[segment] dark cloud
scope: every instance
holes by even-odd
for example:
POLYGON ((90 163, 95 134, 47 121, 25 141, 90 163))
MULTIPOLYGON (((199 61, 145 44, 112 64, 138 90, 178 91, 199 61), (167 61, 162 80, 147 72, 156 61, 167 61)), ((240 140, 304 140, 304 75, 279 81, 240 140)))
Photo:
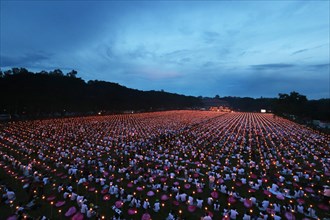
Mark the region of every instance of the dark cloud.
POLYGON ((288 75, 285 70, 283 71, 278 71, 278 74, 261 74, 257 72, 252 73, 246 72, 243 74, 235 73, 222 75, 214 78, 214 84, 219 86, 221 89, 219 93, 223 96, 247 96, 256 98, 261 96, 266 97, 276 97, 280 93, 288 93, 292 91, 297 91, 302 94, 306 94, 309 99, 313 99, 321 97, 330 97, 327 93, 329 90, 329 76, 323 75, 323 77, 315 77, 312 75, 308 75, 304 77, 297 77, 288 75))
POLYGON ((129 59, 139 59, 139 58, 141 59, 150 58, 154 57, 154 53, 151 53, 153 52, 147 50, 145 47, 141 46, 129 52, 127 55, 129 59))
POLYGON ((113 60, 116 56, 111 47, 106 47, 105 50, 106 57, 111 60, 113 60))
POLYGON ((205 33, 204 31, 202 37, 205 43, 210 44, 216 42, 218 39, 219 41, 220 34, 216 32, 210 31, 206 31, 205 33))
POLYGON ((242 56, 246 55, 246 51, 244 51, 239 54, 237 55, 241 57, 242 56))
POLYGON ((191 58, 187 57, 185 57, 179 60, 179 64, 183 65, 184 64, 189 63, 191 60, 191 58))
POLYGON ((324 64, 318 64, 310 65, 306 66, 310 69, 321 70, 326 70, 328 69, 329 71, 330 67, 330 63, 326 63, 324 64))
POLYGON ((29 0, 25 1, 1 1, 0 28, 0 66, 5 68, 20 67, 36 70, 73 67, 84 80, 97 79, 117 82, 133 88, 146 89, 158 89, 191 95, 215 96, 215 94, 259 97, 263 95, 275 96, 280 92, 288 92, 289 88, 299 91, 306 91, 306 95, 317 96, 322 91, 329 91, 329 74, 329 33, 329 13, 327 3, 309 4, 298 13, 294 4, 282 0, 278 4, 258 3, 251 1, 212 1, 202 2, 170 1, 137 1, 37 1, 29 0))
POLYGON ((182 49, 184 50, 177 50, 167 53, 161 55, 158 57, 166 63, 175 64, 176 64, 181 66, 186 64, 192 61, 192 57, 191 56, 193 55, 193 51, 182 49))
POLYGON ((292 53, 292 55, 293 55, 305 52, 309 50, 310 49, 300 49, 302 50, 298 50, 292 53))
POLYGON ((43 62, 50 59, 51 57, 51 55, 45 53, 39 52, 30 52, 32 53, 21 54, 23 55, 13 57, 11 56, 1 55, 0 58, 0 62, 2 67, 18 67, 16 66, 23 67, 28 67, 33 66, 38 63, 41 62, 43 62))
POLYGON ((210 62, 206 62, 201 65, 203 66, 201 67, 206 68, 212 67, 216 64, 213 62, 208 61, 210 62))
MULTIPOLYGON (((87 1, 78 1, 80 2, 71 1, 1 1, 1 52, 15 56, 23 52, 27 52, 33 48, 44 51, 50 51, 53 53, 57 53, 65 51, 70 51, 83 47, 89 42, 101 36, 105 32, 107 27, 116 25, 116 22, 106 22, 108 13, 106 7, 101 7, 107 5, 104 1, 97 4, 87 1)), ((114 30, 111 37, 115 35, 114 30)), ((112 16, 116 11, 114 9, 112 16)))
POLYGON ((255 70, 277 70, 282 69, 295 67, 295 65, 293 64, 276 63, 275 63, 273 64, 265 64, 255 65, 251 65, 250 67, 255 70))
POLYGON ((182 49, 184 50, 177 50, 167 53, 166 53, 160 56, 163 57, 168 57, 170 58, 174 57, 183 56, 190 53, 192 51, 188 50, 182 49))

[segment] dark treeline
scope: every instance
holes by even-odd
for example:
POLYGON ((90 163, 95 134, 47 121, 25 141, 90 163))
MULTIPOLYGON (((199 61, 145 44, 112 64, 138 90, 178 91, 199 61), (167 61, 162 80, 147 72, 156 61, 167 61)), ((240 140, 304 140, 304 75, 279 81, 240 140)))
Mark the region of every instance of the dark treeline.
MULTIPOLYGON (((199 108, 203 107, 203 98, 175 94, 162 91, 142 91, 125 87, 115 83, 100 81, 90 81, 86 82, 77 76, 77 71, 73 70, 65 74, 61 70, 57 69, 49 72, 43 71, 37 73, 31 72, 24 68, 13 68, 10 70, 0 71, 0 114, 8 114, 20 116, 33 117, 68 115, 69 113, 80 114, 94 114, 101 111, 107 113, 123 112, 128 110, 141 111, 149 111, 194 108, 199 108)), ((266 109, 282 116, 294 115, 300 118, 309 119, 316 119, 330 121, 330 99, 308 100, 305 96, 295 92, 288 94, 279 94, 279 98, 259 98, 221 97, 217 96, 214 98, 228 104, 231 109, 238 111, 258 112, 262 109, 266 109)))
POLYGON ((180 95, 161 91, 143 91, 127 88, 116 83, 113 83, 95 80, 86 82, 80 78, 77 78, 77 72, 73 70, 65 75, 60 69, 48 72, 44 71, 36 73, 31 72, 24 68, 15 68, 0 73, 0 93, 1 95, 0 108, 1 113, 5 113, 15 115, 38 116, 54 114, 54 113, 62 115, 68 114, 68 112, 75 113, 96 113, 102 111, 110 113, 128 110, 150 111, 157 110, 174 109, 191 108, 201 106, 200 100, 196 97, 180 95))
POLYGON ((290 114, 300 118, 315 119, 330 121, 330 99, 308 100, 307 97, 296 92, 292 92, 289 94, 284 94, 280 93, 274 104, 274 112, 280 115, 286 114, 290 114))
POLYGON ((298 118, 303 119, 321 120, 330 121, 330 99, 308 100, 307 97, 296 92, 292 92, 289 94, 284 94, 280 93, 278 98, 255 98, 257 99, 247 97, 243 98, 237 97, 224 97, 219 99, 225 101, 235 110, 254 112, 258 112, 262 109, 270 110, 272 112, 280 116, 294 116, 298 118))
POLYGON ((226 101, 232 109, 237 111, 256 112, 260 112, 260 108, 261 109, 273 110, 273 108, 276 98, 258 98, 256 99, 248 97, 222 97, 224 98, 220 98, 220 100, 226 101))

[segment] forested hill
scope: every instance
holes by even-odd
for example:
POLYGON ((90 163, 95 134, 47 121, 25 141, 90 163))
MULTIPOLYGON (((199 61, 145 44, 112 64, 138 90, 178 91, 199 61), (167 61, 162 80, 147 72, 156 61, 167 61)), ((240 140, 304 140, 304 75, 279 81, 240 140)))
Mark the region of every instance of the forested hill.
POLYGON ((258 112, 262 109, 267 109, 280 116, 284 116, 293 115, 298 118, 302 119, 311 120, 319 120, 330 121, 330 99, 308 100, 307 97, 296 92, 292 92, 289 94, 280 93, 278 98, 263 98, 235 97, 227 97, 219 98, 219 100, 224 101, 233 109, 237 111, 243 111, 258 112))
POLYGON ((63 114, 67 112, 83 113, 104 111, 113 112, 127 110, 137 110, 146 111, 166 109, 176 109, 200 107, 202 102, 196 97, 180 95, 161 91, 142 91, 125 87, 115 83, 100 81, 90 81, 86 82, 80 78, 76 78, 77 72, 74 70, 64 75, 59 69, 49 72, 43 71, 36 73, 31 72, 23 68, 13 68, 0 74, 0 113, 35 115, 35 116, 52 113, 63 114))
POLYGON ((223 103, 227 104, 230 108, 236 111, 243 111, 258 112, 262 109, 270 110, 278 115, 294 115, 300 118, 325 120, 330 122, 330 99, 308 100, 305 96, 293 91, 289 94, 279 94, 279 98, 260 98, 256 99, 247 97, 221 97, 217 96, 213 98, 188 96, 175 94, 162 91, 142 91, 125 87, 116 83, 95 80, 86 82, 77 76, 77 72, 73 70, 65 74, 61 70, 57 69, 49 72, 43 71, 37 73, 31 72, 24 68, 13 68, 10 70, 0 71, 0 114, 6 114, 31 117, 66 115, 70 113, 94 114, 100 112, 112 113, 132 110, 137 111, 150 111, 193 108, 197 108, 223 105, 223 103), (208 101, 210 105, 205 105, 205 101, 208 101))

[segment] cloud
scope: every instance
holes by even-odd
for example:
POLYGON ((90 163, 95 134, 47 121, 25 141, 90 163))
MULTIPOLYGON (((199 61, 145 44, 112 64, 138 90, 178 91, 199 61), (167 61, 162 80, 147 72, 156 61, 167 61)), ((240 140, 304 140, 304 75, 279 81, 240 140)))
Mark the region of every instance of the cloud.
POLYGON ((323 64, 317 64, 307 65, 307 68, 313 70, 328 70, 329 72, 330 67, 330 63, 325 63, 323 64))
POLYGON ((204 68, 207 68, 212 67, 216 64, 213 62, 209 61, 202 64, 203 69, 204 68))
POLYGON ((161 55, 161 57, 167 58, 178 57, 186 56, 187 54, 191 53, 191 51, 186 49, 181 49, 183 50, 177 50, 166 53, 161 55))
POLYGON ((160 66, 161 65, 173 65, 178 67, 179 68, 184 65, 185 65, 189 64, 190 66, 192 60, 196 60, 194 58, 196 51, 195 52, 191 50, 185 49, 181 49, 183 50, 177 50, 165 53, 159 55, 155 55, 155 60, 157 60, 160 66))
POLYGON ((274 64, 265 64, 255 65, 251 65, 250 67, 255 70, 276 70, 290 68, 296 66, 293 64, 275 63, 272 63, 274 64))
POLYGON ((159 80, 172 79, 176 79, 182 76, 183 75, 179 73, 171 70, 165 70, 153 68, 149 69, 143 69, 139 75, 144 77, 145 79, 150 80, 154 80, 158 81, 159 80))
POLYGON ((202 37, 204 42, 208 44, 211 44, 217 41, 218 39, 219 41, 220 34, 216 32, 212 31, 205 31, 207 32, 203 32, 202 37))
MULTIPOLYGON (((261 97, 259 96, 268 97, 277 97, 278 93, 288 93, 292 91, 298 91, 299 93, 307 95, 309 99, 313 99, 321 97, 329 97, 328 90, 329 92, 329 75, 326 70, 316 76, 307 70, 306 71, 306 66, 301 66, 297 67, 293 74, 288 74, 287 69, 280 69, 274 74, 262 74, 251 69, 242 70, 242 69, 230 70, 225 74, 213 76, 213 85, 211 83, 210 88, 215 87, 214 85, 218 85, 219 91, 219 95, 224 96, 238 96, 261 97)), ((213 94, 217 94, 214 91, 213 94)))
POLYGON ((329 13, 328 9, 329 3, 320 1, 301 5, 297 2, 277 1, 272 4, 249 1, 225 1, 189 2, 183 1, 157 2, 149 1, 141 2, 103 1, 96 3, 89 1, 31 1, 1 1, 1 36, 0 43, 1 67, 12 67, 17 66, 38 68, 42 69, 71 67, 79 72, 78 75, 84 79, 97 79, 117 82, 129 87, 143 89, 165 90, 180 93, 206 96, 225 95, 253 96, 275 94, 292 85, 298 92, 300 87, 310 95, 321 94, 321 90, 304 80, 328 82, 329 76, 329 13))
POLYGON ((0 56, 1 66, 4 67, 27 67, 34 66, 50 59, 52 57, 49 54, 41 52, 29 52, 31 53, 26 53, 19 56, 12 56, 2 55, 0 56))
POLYGON ((126 54, 124 55, 126 55, 128 59, 153 59, 154 55, 155 57, 154 53, 148 50, 143 46, 140 46, 130 51, 126 54))
POLYGON ((302 53, 307 51, 310 49, 300 49, 302 50, 298 50, 292 53, 292 55, 299 54, 297 53, 302 53))

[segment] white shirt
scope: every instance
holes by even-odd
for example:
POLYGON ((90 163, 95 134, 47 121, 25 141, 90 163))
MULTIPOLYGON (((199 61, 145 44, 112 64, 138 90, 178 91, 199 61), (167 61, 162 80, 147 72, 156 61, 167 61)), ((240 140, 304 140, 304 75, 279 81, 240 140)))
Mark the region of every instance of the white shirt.
POLYGON ((273 216, 274 220, 281 220, 281 217, 277 215, 275 215, 273 216))
POLYGON ((246 214, 245 213, 242 220, 251 220, 251 216, 246 214))
POLYGON ((273 192, 277 192, 278 188, 278 185, 277 185, 273 183, 272 186, 272 188, 271 188, 273 192))
POLYGON ((12 191, 7 191, 6 195, 9 201, 10 200, 11 200, 15 198, 15 193, 12 191))
POLYGON ((250 201, 251 200, 253 204, 256 204, 256 198, 254 197, 250 197, 250 201))
POLYGON ((143 206, 144 209, 147 209, 150 205, 151 204, 147 201, 144 201, 143 206))
POLYGON ((212 218, 208 215, 204 217, 203 220, 212 220, 212 218))
POLYGON ((85 213, 87 212, 88 208, 86 204, 82 204, 80 212, 84 214, 85 213))
POLYGON ((73 192, 72 191, 71 198, 72 201, 76 200, 77 196, 77 194, 73 192))
POLYGON ((157 212, 160 210, 160 203, 158 202, 157 201, 154 205, 154 211, 157 212))
POLYGON ((88 210, 86 216, 87 214, 87 218, 91 218, 94 214, 94 211, 92 210, 88 210))
POLYGON ((280 207, 282 206, 278 205, 280 204, 274 203, 274 211, 276 212, 280 212, 280 207))
POLYGON ((230 218, 232 219, 236 219, 236 218, 238 214, 239 213, 235 210, 230 210, 230 218))
POLYGON ((304 212, 304 207, 302 205, 298 205, 297 208, 297 210, 298 212, 303 214, 304 212))
POLYGON ((267 209, 269 205, 269 201, 265 200, 262 202, 262 207, 265 209, 267 209))
POLYGON ((180 200, 183 202, 187 201, 186 200, 187 194, 186 193, 182 193, 181 195, 180 193, 180 200))
POLYGON ((193 205, 194 198, 191 196, 189 196, 188 199, 188 203, 191 205, 193 205))
POLYGON ((201 208, 203 205, 203 200, 199 199, 197 199, 197 207, 201 208))

